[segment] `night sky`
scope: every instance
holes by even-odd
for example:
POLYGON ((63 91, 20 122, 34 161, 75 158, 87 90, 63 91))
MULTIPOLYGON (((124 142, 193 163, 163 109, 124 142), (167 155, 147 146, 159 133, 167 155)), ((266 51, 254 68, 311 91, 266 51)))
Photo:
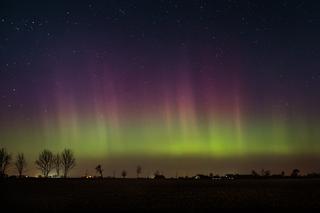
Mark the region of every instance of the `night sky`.
POLYGON ((221 174, 228 172, 248 173, 253 169, 270 169, 274 174, 283 170, 288 172, 297 166, 302 172, 319 171, 320 148, 320 1, 238 1, 234 0, 224 1, 195 0, 185 1, 128 1, 38 1, 15 1, 9 0, 0 2, 0 147, 5 147, 12 154, 24 152, 28 162, 28 175, 39 175, 33 163, 40 151, 46 148, 56 153, 68 147, 73 150, 77 159, 77 167, 72 171, 73 176, 83 175, 87 171, 94 175, 94 167, 101 163, 107 176, 126 168, 129 176, 135 176, 135 166, 142 165, 144 177, 158 169, 168 176, 213 172, 221 174))

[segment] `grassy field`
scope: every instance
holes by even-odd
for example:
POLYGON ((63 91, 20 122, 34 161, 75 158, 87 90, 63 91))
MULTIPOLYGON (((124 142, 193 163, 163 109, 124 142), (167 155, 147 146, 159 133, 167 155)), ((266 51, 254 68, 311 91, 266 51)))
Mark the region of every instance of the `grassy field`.
POLYGON ((19 208, 37 210, 45 210, 58 211, 65 208, 76 210, 76 209, 87 210, 97 209, 104 210, 157 209, 169 209, 173 210, 182 209, 188 210, 222 208, 254 208, 261 209, 270 207, 293 208, 320 208, 320 179, 285 179, 212 181, 208 180, 176 180, 120 179, 7 179, 1 181, 1 191, 7 194, 2 199, 2 206, 10 208, 19 208))

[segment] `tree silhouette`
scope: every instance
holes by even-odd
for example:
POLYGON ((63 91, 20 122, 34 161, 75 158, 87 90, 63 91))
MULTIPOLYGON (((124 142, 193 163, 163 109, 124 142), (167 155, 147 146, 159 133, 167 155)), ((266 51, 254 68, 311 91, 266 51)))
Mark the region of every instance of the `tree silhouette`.
POLYGON ((103 178, 103 170, 101 165, 100 164, 97 166, 96 166, 95 170, 96 168, 96 173, 99 173, 101 178, 103 178))
POLYGON ((38 158, 35 163, 36 164, 38 169, 41 171, 44 176, 44 177, 48 177, 48 175, 50 172, 54 167, 54 156, 52 152, 48 150, 44 150, 39 154, 38 158))
POLYGON ((26 166, 27 165, 26 160, 23 153, 19 153, 16 158, 15 165, 19 175, 19 177, 22 177, 22 174, 26 166))
POLYGON ((64 178, 66 178, 70 170, 75 167, 75 163, 76 163, 73 152, 69 149, 65 149, 62 153, 61 155, 62 165, 62 166, 64 170, 64 178))
POLYGON ((121 174, 124 179, 127 175, 127 173, 124 169, 121 174))
POLYGON ((139 164, 136 169, 137 177, 138 179, 139 177, 139 176, 142 172, 142 168, 139 164))
POLYGON ((300 172, 300 170, 298 169, 293 169, 292 174, 291 172, 291 177, 298 177, 300 172))
POLYGON ((11 155, 8 153, 7 152, 5 148, 1 148, 0 151, 0 177, 2 177, 6 176, 6 170, 8 166, 10 163, 11 159, 11 155))
POLYGON ((59 153, 55 155, 54 158, 54 168, 56 169, 57 177, 60 177, 60 172, 62 164, 61 156, 59 153))

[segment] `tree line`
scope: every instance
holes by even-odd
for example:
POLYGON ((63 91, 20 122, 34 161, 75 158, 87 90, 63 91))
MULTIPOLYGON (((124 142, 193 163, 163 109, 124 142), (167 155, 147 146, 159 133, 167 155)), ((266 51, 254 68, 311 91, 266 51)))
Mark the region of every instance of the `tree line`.
MULTIPOLYGON (((65 149, 60 153, 55 154, 49 150, 45 149, 39 155, 35 163, 36 166, 41 172, 44 177, 48 177, 50 172, 55 169, 57 175, 55 176, 60 177, 61 170, 63 173, 64 178, 68 177, 70 170, 74 168, 76 164, 76 161, 73 152, 69 149, 65 149)), ((12 163, 12 155, 8 153, 5 148, 0 148, 0 177, 4 177, 7 176, 7 170, 10 164, 14 163, 13 164, 18 173, 19 177, 22 177, 25 171, 27 166, 27 162, 25 157, 23 153, 18 153, 16 157, 12 163)))
MULTIPOLYGON (((49 150, 45 149, 38 156, 35 162, 36 168, 41 171, 43 177, 48 177, 51 172, 55 169, 56 177, 62 177, 67 178, 71 170, 76 166, 76 162, 73 151, 69 149, 65 149, 60 153, 55 154, 49 150)), ((27 163, 24 153, 18 153, 13 161, 11 153, 10 155, 5 148, 0 148, 0 177, 6 177, 8 167, 12 164, 15 168, 17 172, 19 177, 23 177, 23 173, 26 171, 27 163)), ((250 176, 255 178, 260 177, 286 177, 283 170, 280 175, 271 175, 271 171, 262 169, 260 174, 254 170, 252 170, 250 176)), ((103 170, 100 164, 95 167, 96 173, 100 175, 97 177, 103 178, 103 170)), ((290 177, 299 177, 300 169, 293 169, 290 177)), ((202 179, 215 177, 211 172, 210 175, 206 175, 200 174, 194 177, 201 177, 202 179)), ((142 172, 142 168, 139 164, 136 168, 136 173, 138 179, 142 172)), ((154 174, 154 178, 162 178, 164 177, 158 170, 154 174)), ((127 174, 127 170, 121 170, 121 177, 126 178, 127 174)), ((307 176, 314 177, 319 177, 320 175, 316 173, 312 173, 307 176)), ((241 176, 239 175, 228 174, 228 176, 241 176)), ((115 176, 115 170, 114 172, 114 178, 115 176)), ((246 175, 240 175, 243 176, 248 176, 246 175)))

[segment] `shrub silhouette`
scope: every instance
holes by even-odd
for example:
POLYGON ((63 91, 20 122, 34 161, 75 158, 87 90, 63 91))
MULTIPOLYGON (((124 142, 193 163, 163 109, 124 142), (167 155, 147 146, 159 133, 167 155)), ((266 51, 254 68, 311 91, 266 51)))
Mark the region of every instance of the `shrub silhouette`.
POLYGON ((291 172, 291 177, 298 177, 300 172, 300 170, 298 169, 293 169, 292 174, 291 172))
POLYGON ((8 153, 7 152, 5 148, 1 148, 0 151, 0 177, 5 177, 6 175, 6 170, 10 163, 11 159, 11 155, 8 153))
POLYGON ((262 169, 261 172, 261 176, 265 177, 269 177, 271 174, 270 170, 268 170, 262 169))
POLYGON ((101 178, 103 178, 103 170, 101 165, 99 164, 100 165, 96 166, 95 171, 96 169, 96 173, 99 173, 101 178))
POLYGON ((44 177, 48 177, 48 175, 50 172, 54 167, 54 157, 52 152, 48 150, 44 150, 39 154, 38 158, 35 163, 37 167, 42 173, 44 177))
POLYGON ((22 177, 22 174, 26 166, 27 165, 26 160, 23 153, 19 153, 16 158, 15 165, 19 175, 19 177, 22 177))
POLYGON ((127 175, 127 173, 124 169, 121 174, 124 179, 127 175))
POLYGON ((265 170, 264 172, 264 176, 267 177, 269 177, 271 175, 271 171, 269 170, 265 170))
POLYGON ((76 163, 75 158, 73 152, 69 149, 65 149, 62 153, 61 155, 62 165, 64 172, 64 178, 66 178, 71 169, 75 167, 76 163))
POLYGON ((154 179, 165 179, 165 176, 163 174, 162 175, 158 169, 154 174, 154 179))
POLYGON ((258 177, 260 175, 254 170, 253 169, 251 173, 253 177, 258 177))
POLYGON ((138 179, 139 177, 139 176, 142 172, 142 168, 139 164, 136 169, 137 177, 138 179))

